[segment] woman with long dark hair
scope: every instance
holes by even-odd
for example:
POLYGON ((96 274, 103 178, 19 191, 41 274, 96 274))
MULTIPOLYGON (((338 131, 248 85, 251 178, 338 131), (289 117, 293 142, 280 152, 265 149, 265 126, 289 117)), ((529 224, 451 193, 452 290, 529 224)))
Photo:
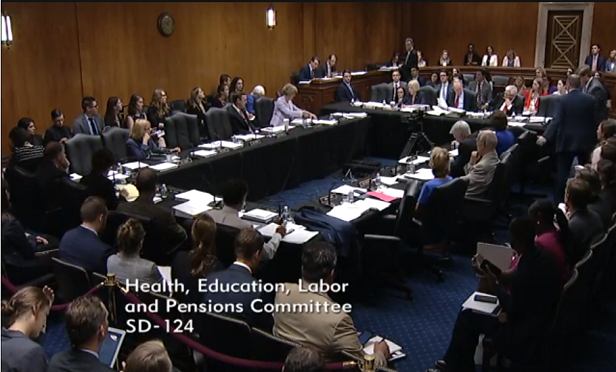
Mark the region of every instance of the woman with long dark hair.
POLYGON ((35 146, 39 146, 43 145, 43 137, 36 133, 36 126, 34 121, 32 118, 24 117, 19 120, 16 126, 22 128, 26 130, 30 133, 31 137, 31 143, 35 146))
POLYGON ((127 110, 127 114, 124 120, 123 127, 128 129, 132 129, 134 122, 139 119, 146 120, 146 116, 144 108, 144 101, 142 97, 138 95, 134 94, 130 98, 127 110))
POLYGON ((109 97, 106 108, 104 119, 105 127, 120 127, 122 122, 121 116, 122 108, 123 110, 123 105, 119 97, 109 97))

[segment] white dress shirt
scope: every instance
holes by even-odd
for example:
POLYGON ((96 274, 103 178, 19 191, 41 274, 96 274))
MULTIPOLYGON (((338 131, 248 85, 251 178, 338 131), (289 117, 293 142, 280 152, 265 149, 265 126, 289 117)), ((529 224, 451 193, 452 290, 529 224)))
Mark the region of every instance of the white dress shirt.
POLYGON ((441 84, 441 89, 439 95, 440 98, 446 101, 447 97, 448 87, 448 83, 444 84, 441 84))

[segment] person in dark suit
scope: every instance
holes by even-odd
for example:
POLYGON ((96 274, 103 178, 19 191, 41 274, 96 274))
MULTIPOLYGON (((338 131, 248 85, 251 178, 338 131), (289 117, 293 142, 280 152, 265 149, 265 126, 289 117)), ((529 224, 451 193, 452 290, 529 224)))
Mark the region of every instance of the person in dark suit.
POLYGON ((307 81, 311 80, 315 78, 320 78, 322 73, 318 68, 320 63, 319 57, 313 56, 307 65, 302 67, 299 72, 299 81, 307 81))
POLYGON ((418 58, 416 50, 414 48, 414 42, 412 38, 407 38, 405 41, 405 47, 406 51, 403 57, 402 72, 403 80, 408 81, 411 75, 411 68, 418 67, 418 58))
POLYGON ((491 111, 499 110, 505 112, 507 116, 512 117, 510 116, 520 115, 523 113, 524 105, 524 100, 520 95, 519 97, 517 89, 514 85, 510 85, 505 88, 504 93, 498 94, 489 102, 488 106, 488 110, 491 111))
POLYGON ((59 178, 68 177, 68 171, 70 164, 65 153, 64 148, 59 142, 51 142, 45 147, 43 160, 36 169, 35 175, 35 179, 39 191, 44 201, 48 206, 52 205, 56 197, 56 191, 54 185, 55 181, 59 178))
POLYGON ((567 80, 570 87, 570 92, 556 100, 556 107, 553 120, 548 125, 543 136, 538 136, 537 144, 543 145, 547 142, 553 144, 556 154, 557 170, 556 197, 558 201, 562 201, 566 182, 569 176, 573 160, 577 157, 579 164, 587 164, 590 160, 590 156, 595 146, 596 140, 595 109, 595 101, 591 95, 579 91, 581 83, 579 75, 571 74, 567 80))
POLYGON ((458 145, 458 155, 454 158, 450 168, 450 175, 453 177, 460 177, 465 175, 464 167, 467 165, 470 160, 472 153, 477 150, 477 133, 471 133, 470 125, 461 119, 453 125, 450 131, 458 145))
POLYGON ((407 83, 402 81, 401 80, 401 72, 395 69, 392 73, 392 82, 387 84, 389 88, 388 89, 390 93, 389 97, 386 102, 388 103, 392 101, 396 103, 396 104, 400 102, 398 97, 397 90, 401 86, 405 91, 407 88, 407 83))
POLYGON ((560 274, 554 258, 550 253, 537 248, 535 244, 535 222, 529 217, 521 217, 513 220, 509 227, 511 238, 511 246, 518 254, 520 258, 516 269, 496 274, 487 267, 486 272, 481 268, 484 258, 476 254, 472 261, 474 268, 485 277, 498 297, 502 310, 498 317, 476 313, 470 310, 463 310, 459 313, 453 329, 451 340, 444 359, 436 362, 435 369, 429 369, 430 372, 440 371, 444 372, 475 371, 474 355, 479 336, 483 334, 494 339, 499 354, 505 354, 511 361, 513 370, 540 370, 535 363, 540 363, 542 335, 551 323, 562 285, 560 274))
POLYGON ((337 57, 335 54, 331 54, 328 58, 327 60, 322 66, 320 75, 323 77, 330 78, 337 74, 336 64, 337 62, 337 57))
POLYGON ((105 126, 103 119, 98 113, 98 104, 95 98, 90 96, 85 96, 82 100, 81 106, 83 111, 83 114, 74 119, 73 126, 73 133, 76 134, 83 133, 81 134, 98 135, 102 134, 105 126))
POLYGON ((419 68, 417 67, 413 67, 415 68, 411 68, 410 73, 410 77, 409 82, 412 81, 417 81, 421 87, 426 85, 426 81, 423 77, 419 76, 419 68))
POLYGON ((593 44, 591 48, 591 54, 588 55, 585 60, 585 65, 589 67, 592 72, 599 71, 606 71, 606 59, 600 55, 600 44, 593 44))
POLYGON ((567 181, 564 199, 572 240, 571 264, 574 265, 579 261, 590 248, 592 244, 605 230, 600 216, 596 213, 588 208, 591 198, 591 189, 589 184, 585 180, 578 178, 572 178, 567 181))
POLYGON ((228 113, 231 126, 234 134, 246 134, 255 133, 257 129, 253 125, 246 110, 247 98, 247 93, 237 93, 235 92, 231 94, 230 101, 231 104, 226 109, 228 113))
POLYGON ((135 201, 120 203, 117 209, 118 211, 147 217, 151 219, 153 223, 166 231, 170 237, 171 244, 176 243, 178 244, 186 240, 186 232, 184 228, 177 223, 173 214, 169 209, 156 205, 153 200, 156 193, 156 187, 158 179, 156 173, 150 168, 140 169, 137 175, 135 184, 140 196, 135 201))
POLYGON ((337 102, 350 102, 354 100, 361 100, 359 93, 353 86, 351 83, 352 77, 350 70, 346 69, 343 73, 343 80, 337 88, 336 93, 337 102))
POLYGON ((580 68, 578 73, 582 88, 582 92, 589 94, 595 98, 595 114, 594 116, 595 128, 603 121, 608 119, 608 109, 607 107, 608 93, 602 82, 594 76, 594 74, 589 67, 585 66, 580 68))
POLYGON ((195 87, 191 92, 190 97, 187 102, 186 107, 186 113, 197 116, 198 123, 200 136, 206 143, 210 141, 205 115, 206 111, 205 95, 203 91, 200 87, 195 87))
MULTIPOLYGON (((99 197, 105 201, 108 210, 115 210, 120 200, 116 194, 116 190, 113 181, 108 178, 108 174, 114 164, 114 157, 109 149, 103 148, 93 153, 91 163, 91 172, 80 180, 80 184, 85 186, 90 190, 90 195, 99 197)), ((127 191, 123 189, 119 192, 123 200, 127 195, 127 191)))
POLYGON ((461 80, 455 78, 452 84, 453 88, 452 94, 450 94, 448 98, 447 105, 454 108, 462 109, 466 111, 477 111, 477 108, 475 94, 469 91, 464 89, 461 80))
POLYGON ((601 159, 597 164, 597 170, 601 183, 601 189, 599 196, 610 208, 612 215, 616 212, 616 166, 613 162, 606 159, 601 159))
POLYGON ((602 189, 601 182, 598 172, 589 165, 587 165, 582 168, 577 170, 576 171, 575 177, 586 181, 590 188, 590 197, 588 207, 589 210, 595 212, 601 219, 602 223, 605 228, 609 228, 612 224, 611 222, 612 218, 612 211, 610 205, 603 200, 600 196, 601 190, 602 189))
POLYGON ((449 80, 449 72, 443 69, 439 72, 439 76, 440 82, 435 87, 438 93, 438 98, 440 98, 446 102, 448 102, 449 98, 452 93, 452 85, 449 80))
POLYGON ((69 139, 72 138, 73 134, 70 127, 64 126, 64 116, 62 112, 57 109, 51 110, 51 118, 53 123, 51 127, 47 129, 44 135, 43 140, 44 146, 51 142, 58 142, 63 143, 69 139))
MULTIPOLYGON (((254 282, 253 273, 258 267, 262 248, 264 243, 264 238, 259 232, 251 228, 246 229, 242 229, 237 236, 234 244, 235 248, 236 261, 226 270, 212 273, 207 278, 208 283, 218 282, 223 285, 228 284, 249 284, 254 282)), ((226 314, 226 315, 243 320, 253 326, 270 332, 273 325, 273 320, 270 314, 263 313, 259 314, 252 310, 253 303, 258 308, 262 307, 264 303, 270 302, 274 299, 266 299, 262 293, 258 291, 239 291, 237 292, 206 292, 203 299, 204 303, 227 304, 234 304, 236 308, 235 312, 226 314), (263 301, 260 305, 258 301, 263 301)))
POLYGON ((100 197, 88 197, 81 206, 80 213, 82 221, 81 225, 73 229, 66 232, 61 239, 59 249, 59 258, 65 262, 79 266, 90 272, 94 272, 102 274, 106 274, 107 270, 107 258, 115 252, 112 248, 100 240, 99 235, 105 227, 108 213, 105 203, 100 197))
POLYGON ((100 362, 98 356, 98 352, 106 337, 108 330, 108 319, 109 313, 102 301, 97 296, 87 296, 79 297, 71 302, 68 307, 65 314, 65 327, 72 347, 70 350, 60 352, 54 355, 49 363, 48 372, 113 372, 114 370, 100 362))
POLYGON ((473 43, 469 43, 467 49, 467 53, 465 53, 463 60, 464 61, 464 65, 469 66, 467 65, 472 65, 476 66, 481 64, 481 58, 474 48, 474 44, 473 43))

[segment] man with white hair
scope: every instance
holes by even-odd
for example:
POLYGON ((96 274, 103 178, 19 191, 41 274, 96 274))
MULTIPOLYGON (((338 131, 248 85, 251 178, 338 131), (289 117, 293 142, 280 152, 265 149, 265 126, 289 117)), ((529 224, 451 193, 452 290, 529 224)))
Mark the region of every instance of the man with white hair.
POLYGON ((455 140, 454 142, 458 150, 458 154, 452 161, 450 175, 453 177, 460 177, 465 175, 464 167, 467 165, 470 160, 472 152, 477 150, 477 133, 472 134, 471 129, 468 123, 462 120, 460 120, 453 125, 450 131, 455 140))
POLYGON ((476 144, 477 150, 472 152, 469 163, 464 167, 465 175, 461 178, 469 180, 469 185, 467 189, 466 196, 473 197, 483 197, 493 180, 496 169, 500 161, 496 151, 498 140, 494 131, 490 130, 483 130, 478 133, 476 144))
POLYGON ((246 108, 247 112, 251 115, 255 115, 255 109, 254 104, 257 99, 261 97, 265 96, 265 90, 263 86, 259 85, 258 85, 253 88, 253 89, 252 93, 248 95, 247 100, 247 104, 246 108))
POLYGON ((522 97, 518 96, 517 88, 513 85, 510 85, 505 88, 504 94, 499 94, 490 102, 488 106, 488 110, 491 111, 499 110, 505 112, 508 116, 521 115, 523 111, 524 101, 522 97))
POLYGON ((462 81, 458 78, 454 78, 452 83, 453 91, 448 97, 447 105, 454 108, 461 109, 472 112, 477 111, 477 106, 475 93, 469 91, 464 89, 462 81))

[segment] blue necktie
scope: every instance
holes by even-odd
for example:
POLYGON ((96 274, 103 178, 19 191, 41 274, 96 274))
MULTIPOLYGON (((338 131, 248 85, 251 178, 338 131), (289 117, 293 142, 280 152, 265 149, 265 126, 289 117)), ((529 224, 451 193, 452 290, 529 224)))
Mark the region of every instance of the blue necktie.
POLYGON ((93 117, 92 119, 91 116, 88 120, 90 124, 90 128, 92 136, 93 135, 98 135, 98 129, 93 117))

